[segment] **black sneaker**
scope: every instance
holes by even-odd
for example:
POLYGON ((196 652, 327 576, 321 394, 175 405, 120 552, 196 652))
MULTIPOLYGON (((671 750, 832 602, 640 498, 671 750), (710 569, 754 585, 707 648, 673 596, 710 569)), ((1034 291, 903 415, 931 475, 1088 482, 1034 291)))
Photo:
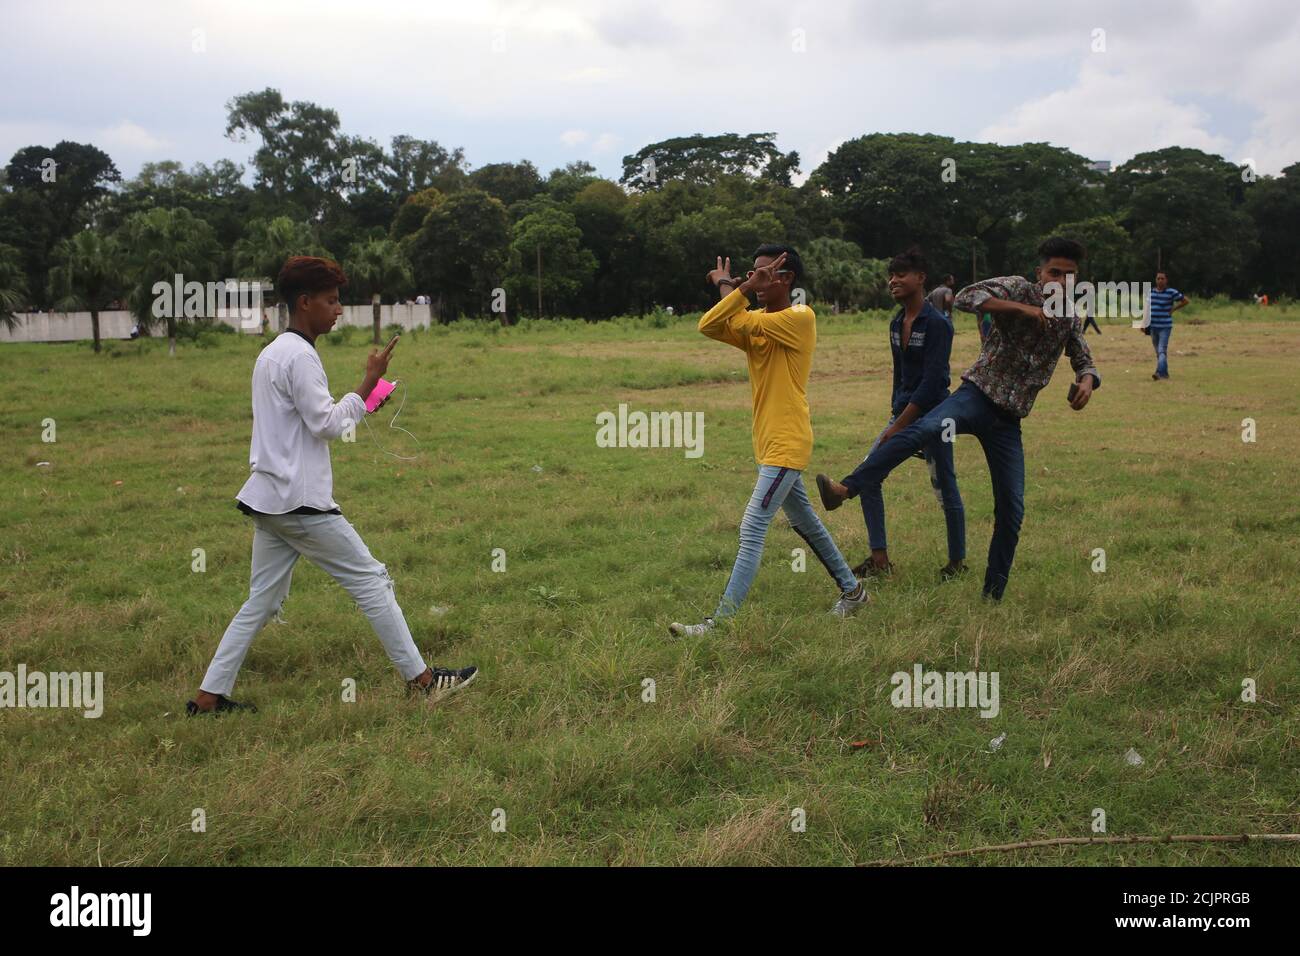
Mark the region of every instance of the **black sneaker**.
POLYGON ((415 680, 408 683, 412 693, 422 692, 431 704, 442 700, 473 682, 479 670, 475 665, 455 670, 432 666, 432 679, 428 685, 422 686, 415 680))
POLYGON ((199 708, 196 702, 192 700, 188 701, 186 707, 187 716, 214 715, 235 711, 247 711, 251 713, 257 713, 257 707, 250 703, 237 702, 222 695, 218 695, 218 701, 214 708, 207 710, 199 708))
POLYGON ((851 569, 853 574, 859 578, 881 578, 893 576, 896 567, 890 561, 883 566, 878 566, 869 557, 857 566, 851 569))
POLYGON ((969 567, 963 563, 955 567, 951 565, 946 565, 940 569, 940 575, 941 581, 948 581, 966 573, 969 567))

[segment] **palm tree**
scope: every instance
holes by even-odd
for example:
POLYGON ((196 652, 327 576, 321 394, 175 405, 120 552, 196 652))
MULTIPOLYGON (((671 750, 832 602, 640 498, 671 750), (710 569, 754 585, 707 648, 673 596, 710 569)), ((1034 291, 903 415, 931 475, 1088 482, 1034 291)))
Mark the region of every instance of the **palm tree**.
MULTIPOLYGON (((170 286, 178 274, 186 282, 215 280, 220 251, 212 227, 182 207, 174 208, 156 208, 132 214, 122 226, 119 242, 124 249, 130 286, 129 299, 132 312, 143 326, 150 326, 157 322, 155 284, 164 283, 170 286)), ((176 315, 171 307, 165 310, 170 355, 174 357, 176 349, 176 315)))
POLYGON ((28 291, 26 275, 23 268, 21 253, 16 247, 0 243, 0 321, 6 328, 13 329, 18 325, 15 313, 23 307, 28 291))
POLYGON ((363 293, 367 291, 371 292, 373 312, 373 342, 380 345, 381 293, 397 293, 409 289, 413 281, 410 263, 397 241, 384 238, 372 238, 355 244, 351 248, 345 268, 351 283, 363 293))
POLYGON ((60 308, 71 310, 85 309, 90 311, 95 353, 101 352, 99 313, 119 295, 125 284, 125 267, 120 248, 113 238, 104 238, 89 229, 59 243, 54 253, 55 265, 50 274, 51 292, 60 308))
MULTIPOLYGON (((241 277, 259 277, 271 288, 287 258, 298 255, 308 255, 332 258, 317 240, 308 223, 296 222, 285 215, 269 219, 255 219, 249 223, 245 236, 237 242, 234 248, 234 267, 241 277)), ((280 302, 279 307, 279 332, 287 326, 287 303, 280 302)))

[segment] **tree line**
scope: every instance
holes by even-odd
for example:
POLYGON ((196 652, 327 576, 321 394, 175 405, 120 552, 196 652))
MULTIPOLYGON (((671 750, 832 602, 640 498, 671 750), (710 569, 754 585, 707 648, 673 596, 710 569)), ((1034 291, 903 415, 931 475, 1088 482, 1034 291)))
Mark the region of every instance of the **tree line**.
POLYGON ((9 160, 0 183, 0 318, 27 307, 100 310, 124 301, 144 324, 152 325, 152 284, 177 274, 202 282, 234 277, 271 279, 292 253, 338 258, 352 279, 345 296, 352 302, 392 301, 427 292, 443 322, 462 316, 568 315, 594 319, 670 306, 682 312, 707 307, 711 295, 701 278, 716 254, 730 254, 737 268, 761 241, 785 241, 799 248, 807 266, 806 290, 812 299, 843 309, 888 306, 883 263, 914 243, 924 249, 935 277, 951 272, 960 284, 993 274, 1026 273, 1040 239, 1059 232, 1080 239, 1089 250, 1083 278, 1141 281, 1161 267, 1184 292, 1296 297, 1300 271, 1300 162, 1273 178, 1196 149, 1173 147, 1140 154, 1106 174, 1076 152, 1042 143, 1004 146, 928 134, 867 134, 844 142, 802 180, 799 154, 780 152, 771 133, 684 136, 653 143, 626 157, 617 183, 579 161, 543 174, 527 159, 470 167, 462 149, 401 134, 385 145, 343 132, 336 111, 268 89, 235 96, 227 105, 226 136, 254 148, 246 166, 226 160, 186 168, 174 161, 151 162, 125 181, 108 155, 90 143, 23 147, 9 160))

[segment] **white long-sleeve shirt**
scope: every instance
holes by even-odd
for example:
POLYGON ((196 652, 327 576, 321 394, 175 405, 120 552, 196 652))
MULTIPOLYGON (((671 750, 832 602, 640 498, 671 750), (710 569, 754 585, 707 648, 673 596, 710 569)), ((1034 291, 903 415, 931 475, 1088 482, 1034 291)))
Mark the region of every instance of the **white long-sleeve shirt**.
POLYGON ((284 514, 304 506, 328 512, 338 507, 332 496, 332 472, 327 441, 340 437, 349 426, 358 424, 366 413, 364 400, 356 392, 348 392, 337 404, 332 400, 325 371, 313 344, 303 336, 291 331, 279 335, 261 351, 252 376, 253 429, 250 450, 250 476, 236 497, 252 510, 268 514, 284 514))

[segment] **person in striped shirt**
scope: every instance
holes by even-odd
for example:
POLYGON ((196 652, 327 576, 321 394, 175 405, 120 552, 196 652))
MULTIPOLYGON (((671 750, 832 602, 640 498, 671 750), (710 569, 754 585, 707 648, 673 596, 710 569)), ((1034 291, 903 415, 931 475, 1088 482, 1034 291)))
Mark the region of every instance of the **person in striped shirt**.
POLYGON ((1167 274, 1162 271, 1157 273, 1154 288, 1149 295, 1148 306, 1149 323, 1146 331, 1151 337, 1157 360, 1156 369, 1151 378, 1156 381, 1169 378, 1167 355, 1168 346, 1173 324, 1172 313, 1188 304, 1188 298, 1176 289, 1169 286, 1167 274))

